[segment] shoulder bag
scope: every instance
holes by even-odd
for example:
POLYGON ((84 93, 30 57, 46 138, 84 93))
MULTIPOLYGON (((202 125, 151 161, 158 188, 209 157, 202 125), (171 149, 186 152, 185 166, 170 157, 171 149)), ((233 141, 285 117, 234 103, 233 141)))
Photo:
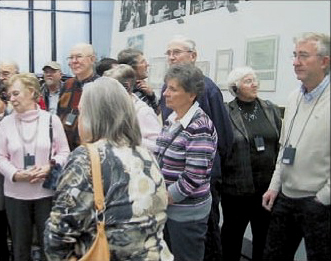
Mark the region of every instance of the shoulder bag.
MULTIPOLYGON (((101 175, 101 167, 100 158, 96 147, 92 144, 86 144, 87 149, 88 149, 91 161, 91 170, 94 192, 94 203, 96 213, 97 233, 96 237, 91 247, 88 251, 79 261, 106 261, 111 260, 111 257, 108 243, 105 231, 105 216, 104 212, 105 210, 103 189, 101 175), (100 221, 99 216, 103 217, 100 221)), ((73 257, 69 260, 71 261, 78 260, 73 257)))

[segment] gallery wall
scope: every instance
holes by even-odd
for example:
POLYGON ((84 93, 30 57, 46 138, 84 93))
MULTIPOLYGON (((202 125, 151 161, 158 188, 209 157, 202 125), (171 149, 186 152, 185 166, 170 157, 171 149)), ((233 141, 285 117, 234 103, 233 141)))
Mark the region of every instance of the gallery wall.
MULTIPOLYGON (((150 81, 156 89, 157 95, 161 89, 154 83, 162 81, 162 64, 165 60, 164 54, 168 41, 175 35, 184 35, 194 40, 197 45, 198 61, 207 62, 199 64, 208 71, 209 77, 216 81, 220 74, 219 67, 216 75, 217 50, 232 50, 233 55, 232 62, 232 68, 245 65, 246 49, 247 43, 255 40, 260 41, 271 38, 278 42, 278 48, 276 48, 274 82, 261 82, 261 88, 268 91, 260 91, 259 96, 264 99, 268 99, 280 105, 285 105, 289 93, 297 87, 299 83, 296 79, 293 70, 291 57, 293 50, 293 36, 305 31, 312 31, 330 33, 330 1, 264 1, 258 0, 240 1, 234 5, 237 11, 233 12, 233 6, 226 7, 228 1, 216 1, 220 5, 214 9, 206 11, 191 8, 191 1, 187 0, 185 6, 185 1, 143 1, 145 6, 139 6, 140 9, 146 8, 146 17, 140 15, 140 23, 129 18, 129 14, 124 18, 122 1, 114 1, 114 10, 110 57, 116 58, 118 52, 130 45, 136 45, 143 50, 145 56, 150 63, 151 74, 150 81), (175 2, 178 6, 157 6, 154 2, 175 2), (167 18, 170 11, 177 16, 172 16, 173 19, 167 18), (122 23, 126 18, 128 23, 122 23)), ((222 90, 225 102, 233 99, 227 90, 222 90)), ((138 1, 125 1, 129 3, 138 1)), ((204 3, 213 1, 200 1, 204 3)), ((226 87, 221 84, 221 88, 226 87)), ((198 0, 193 2, 197 4, 198 0)))

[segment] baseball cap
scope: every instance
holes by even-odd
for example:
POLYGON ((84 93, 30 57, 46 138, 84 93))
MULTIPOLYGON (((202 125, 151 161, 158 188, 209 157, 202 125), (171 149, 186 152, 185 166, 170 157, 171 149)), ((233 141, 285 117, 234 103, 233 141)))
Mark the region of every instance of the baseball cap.
POLYGON ((60 64, 54 61, 49 61, 51 62, 46 63, 42 69, 43 70, 45 70, 46 67, 49 67, 55 70, 61 70, 61 68, 60 64))

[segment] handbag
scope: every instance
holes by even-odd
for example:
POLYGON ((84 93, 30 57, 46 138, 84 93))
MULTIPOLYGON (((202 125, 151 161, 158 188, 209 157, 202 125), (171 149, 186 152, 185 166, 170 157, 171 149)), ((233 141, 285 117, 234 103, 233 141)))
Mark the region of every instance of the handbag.
POLYGON ((53 115, 50 115, 49 126, 50 147, 49 155, 50 169, 50 170, 47 176, 44 181, 42 186, 47 189, 56 190, 57 185, 59 176, 60 176, 62 170, 62 166, 53 159, 51 159, 52 150, 53 138, 52 116, 53 115))
MULTIPOLYGON (((104 212, 105 210, 103 189, 101 175, 101 169, 100 158, 96 147, 92 144, 86 144, 87 149, 88 149, 91 161, 91 172, 94 191, 94 203, 96 213, 97 229, 97 234, 95 239, 91 247, 88 251, 79 261, 106 261, 111 260, 111 257, 108 243, 105 231, 105 217, 104 212), (99 219, 99 215, 102 215, 102 219, 99 219)), ((78 260, 74 257, 71 257, 69 261, 78 260)))

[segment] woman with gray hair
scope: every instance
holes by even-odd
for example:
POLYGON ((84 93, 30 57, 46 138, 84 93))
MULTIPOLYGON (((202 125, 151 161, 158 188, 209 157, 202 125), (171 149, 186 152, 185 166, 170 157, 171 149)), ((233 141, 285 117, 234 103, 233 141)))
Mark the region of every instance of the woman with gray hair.
POLYGON ((234 135, 234 141, 232 151, 229 157, 223 161, 222 171, 221 202, 223 214, 223 222, 221 230, 221 236, 223 256, 224 261, 240 261, 243 237, 247 226, 250 221, 253 237, 253 261, 261 260, 265 243, 270 216, 268 212, 262 206, 262 195, 268 188, 273 172, 275 165, 279 147, 278 142, 281 126, 281 120, 279 108, 269 101, 260 99, 257 95, 259 84, 255 71, 249 67, 237 67, 229 74, 227 83, 230 93, 236 98, 227 105, 234 135))
POLYGON ((201 70, 191 64, 177 64, 170 67, 165 77, 166 88, 163 94, 165 98, 166 106, 174 110, 169 116, 156 143, 157 147, 155 154, 166 182, 169 202, 167 210, 168 218, 165 231, 165 238, 176 260, 185 261, 193 260, 200 261, 204 259, 205 243, 205 237, 207 229, 207 223, 211 207, 210 176, 217 146, 217 135, 215 127, 209 117, 199 106, 196 98, 204 92, 204 78, 201 70))
MULTIPOLYGON (((146 148, 140 146, 141 140, 141 134, 133 105, 129 95, 117 80, 106 77, 101 77, 93 82, 85 84, 78 108, 79 112, 78 125, 79 133, 82 143, 93 143, 98 150, 100 156, 103 184, 105 196, 105 228, 111 254, 112 260, 173 260, 173 256, 169 251, 162 234, 166 218, 167 197, 164 180, 153 157, 146 148)), ((93 188, 91 178, 91 161, 86 147, 82 145, 72 152, 59 182, 53 208, 50 217, 46 223, 45 238, 45 251, 49 260, 65 260, 74 254, 78 259, 86 253, 93 243, 97 232, 94 208, 93 188)))

